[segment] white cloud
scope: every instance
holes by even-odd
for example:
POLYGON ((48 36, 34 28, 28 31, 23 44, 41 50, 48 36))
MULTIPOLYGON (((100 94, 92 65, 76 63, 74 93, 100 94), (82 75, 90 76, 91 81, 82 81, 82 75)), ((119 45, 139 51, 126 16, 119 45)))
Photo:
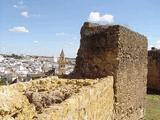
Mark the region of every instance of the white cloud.
POLYGON ((154 45, 148 45, 148 50, 151 50, 152 47, 154 47, 154 45))
POLYGON ((8 30, 11 32, 22 33, 28 33, 30 31, 23 26, 16 26, 18 27, 14 27, 8 30))
POLYGON ((18 8, 18 6, 17 5, 13 5, 14 8, 18 8))
POLYGON ((28 18, 29 17, 29 13, 27 11, 23 11, 22 13, 21 11, 21 15, 24 17, 28 18))
POLYGON ((40 42, 36 40, 32 42, 36 43, 34 44, 38 44, 40 42))
POLYGON ((29 12, 27 11, 23 11, 22 13, 21 11, 21 16, 28 18, 31 17, 40 17, 40 14, 29 14, 29 12))
POLYGON ((76 54, 78 52, 79 48, 76 48, 76 54))
POLYGON ((149 50, 153 47, 160 49, 160 40, 157 41, 157 42, 150 44, 149 44, 148 48, 149 50))
POLYGON ((17 4, 13 5, 14 8, 19 9, 26 9, 28 7, 25 5, 20 5, 18 4, 16 5, 17 4))
POLYGON ((156 46, 159 50, 160 46, 160 41, 159 39, 156 43, 156 46))
POLYGON ((112 24, 114 21, 114 16, 110 14, 101 15, 99 12, 91 12, 88 19, 89 22, 96 23, 104 25, 105 24, 112 24))
POLYGON ((158 43, 156 44, 159 44, 160 46, 160 40, 156 42, 158 43))

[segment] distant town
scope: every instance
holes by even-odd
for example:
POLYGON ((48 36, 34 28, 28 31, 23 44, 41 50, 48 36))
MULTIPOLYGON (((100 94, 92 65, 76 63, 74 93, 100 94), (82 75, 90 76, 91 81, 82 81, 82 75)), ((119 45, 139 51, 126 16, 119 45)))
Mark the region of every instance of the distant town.
POLYGON ((75 58, 66 58, 62 49, 60 56, 59 57, 39 56, 22 55, 10 54, 12 55, 0 54, 0 83, 1 85, 5 85, 14 83, 19 82, 24 82, 36 79, 36 78, 40 78, 52 75, 59 75, 68 74, 72 72, 74 68, 75 64, 75 58))

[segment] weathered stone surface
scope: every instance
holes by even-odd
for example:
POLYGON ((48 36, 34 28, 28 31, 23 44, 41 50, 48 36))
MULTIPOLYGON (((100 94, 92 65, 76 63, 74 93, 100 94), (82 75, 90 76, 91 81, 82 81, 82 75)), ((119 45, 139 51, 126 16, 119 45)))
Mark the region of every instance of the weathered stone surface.
POLYGON ((148 51, 148 79, 147 86, 149 90, 153 90, 160 91, 160 50, 155 50, 157 49, 148 51))
POLYGON ((146 91, 147 69, 147 41, 145 37, 126 28, 118 25, 108 26, 102 26, 85 23, 81 30, 81 43, 76 60, 76 66, 74 71, 70 77, 79 78, 77 79, 60 79, 53 77, 32 81, 25 83, 19 83, 10 86, 0 87, 0 120, 48 120, 139 120, 144 118, 144 100, 146 91), (110 75, 114 77, 107 77, 110 75), (80 78, 86 78, 84 79, 78 79, 80 78))
POLYGON ((118 62, 118 60, 116 60, 118 53, 118 43, 117 38, 118 40, 119 29, 118 31, 119 26, 118 25, 114 26, 101 26, 89 23, 85 23, 82 28, 81 30, 81 34, 80 47, 77 54, 76 63, 75 69, 72 75, 75 77, 82 78, 99 78, 104 77, 108 75, 113 75, 114 73, 113 68, 117 68, 118 62))
POLYGON ((113 81, 112 77, 108 77, 108 78, 99 79, 98 81, 100 81, 98 83, 92 86, 83 87, 78 94, 75 94, 60 104, 58 104, 47 109, 45 109, 44 113, 39 115, 38 118, 40 120, 45 120, 46 118, 50 119, 61 120, 113 120, 113 104, 114 100, 113 99, 113 81), (53 111, 52 113, 50 112, 53 111))
POLYGON ((19 120, 26 120, 26 117, 29 120, 31 120, 36 113, 35 111, 35 107, 31 104, 29 103, 27 98, 21 93, 16 90, 17 89, 12 89, 9 87, 1 87, 0 90, 0 120, 13 120, 17 118, 19 120))
POLYGON ((147 45, 147 38, 137 33, 131 31, 123 27, 119 27, 118 52, 118 57, 117 57, 119 64, 116 72, 114 90, 115 88, 115 112, 117 116, 116 118, 119 120, 119 119, 128 120, 137 120, 144 117, 144 108, 146 91, 147 77, 147 59, 148 55, 147 54, 147 50, 148 46, 147 45))
POLYGON ((81 30, 81 41, 80 48, 78 51, 78 55, 76 59, 76 66, 74 71, 72 75, 73 77, 84 78, 97 78, 104 77, 110 75, 114 75, 114 92, 115 102, 114 106, 115 112, 115 120, 137 120, 144 117, 144 102, 146 90, 147 72, 147 40, 144 36, 130 30, 122 26, 117 25, 109 26, 104 26, 94 25, 90 23, 85 23, 81 30))
POLYGON ((43 113, 43 108, 46 108, 52 105, 61 103, 62 102, 68 98, 74 93, 76 93, 80 90, 78 89, 82 86, 76 85, 75 86, 70 84, 68 85, 59 86, 57 89, 53 90, 50 90, 52 89, 46 91, 44 90, 33 92, 35 91, 26 91, 25 94, 27 97, 30 103, 33 103, 35 106, 37 111, 41 113, 42 111, 43 113))
POLYGON ((87 119, 96 120, 100 117, 100 120, 112 120, 113 114, 113 101, 114 103, 113 96, 113 77, 108 77, 101 79, 97 79, 93 80, 85 79, 86 80, 81 79, 75 80, 77 79, 60 79, 53 77, 48 77, 50 78, 36 80, 25 83, 19 83, 9 86, 0 87, 0 120, 57 120, 78 120, 87 119))

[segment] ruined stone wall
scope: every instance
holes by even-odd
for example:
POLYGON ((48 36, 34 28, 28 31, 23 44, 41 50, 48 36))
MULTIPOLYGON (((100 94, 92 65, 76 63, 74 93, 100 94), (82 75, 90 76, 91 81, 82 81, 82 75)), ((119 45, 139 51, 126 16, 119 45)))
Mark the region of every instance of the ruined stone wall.
POLYGON ((152 50, 148 51, 148 79, 147 86, 149 90, 153 90, 160 91, 160 50, 152 50))
POLYGON ((128 29, 122 26, 117 25, 109 26, 102 26, 89 23, 85 23, 81 30, 81 41, 80 48, 78 51, 78 55, 76 59, 76 66, 74 71, 72 75, 73 76, 81 78, 97 78, 104 77, 110 75, 114 75, 114 95, 115 101, 114 105, 115 115, 115 120, 138 120, 144 117, 144 100, 146 91, 147 71, 147 39, 143 36, 128 29))
POLYGON ((115 113, 117 117, 115 117, 119 120, 139 120, 139 119, 144 117, 144 108, 146 91, 147 77, 147 41, 146 37, 143 36, 137 33, 131 31, 123 27, 119 27, 118 50, 118 56, 117 58, 119 62, 118 68, 116 73, 115 86, 115 113))
POLYGON ((78 51, 76 61, 76 65, 74 71, 72 75, 75 77, 82 78, 99 78, 104 77, 108 75, 112 75, 114 74, 118 64, 118 59, 116 59, 118 55, 118 43, 117 38, 118 40, 119 29, 118 31, 119 26, 104 26, 94 25, 90 23, 85 23, 82 28, 81 30, 81 34, 80 47, 78 51))
POLYGON ((139 120, 144 118, 144 100, 146 91, 147 71, 147 39, 143 36, 128 29, 122 26, 117 25, 109 26, 102 26, 94 24, 85 23, 81 30, 81 35, 80 48, 78 51, 78 55, 76 59, 76 64, 75 69, 71 75, 72 79, 59 79, 54 77, 32 81, 25 83, 19 83, 9 86, 0 87, 0 119, 7 120, 80 120, 139 120), (114 76, 112 78, 107 76, 114 76))
POLYGON ((113 95, 114 97, 113 88, 113 77, 108 77, 100 79, 91 80, 87 79, 78 79, 80 80, 75 79, 69 80, 71 79, 60 79, 53 77, 49 77, 49 78, 32 81, 25 83, 19 83, 9 86, 0 87, 0 120, 15 120, 13 119, 20 120, 84 120, 82 119, 89 120, 113 120, 113 106, 114 102, 113 95))

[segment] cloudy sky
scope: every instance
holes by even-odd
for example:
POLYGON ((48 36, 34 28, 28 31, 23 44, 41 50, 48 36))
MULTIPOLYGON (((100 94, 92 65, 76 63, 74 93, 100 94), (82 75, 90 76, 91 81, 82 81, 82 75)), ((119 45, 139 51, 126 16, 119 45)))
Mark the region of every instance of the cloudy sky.
POLYGON ((149 41, 149 47, 153 46, 160 47, 160 6, 160 0, 98 0, 0 0, 0 53, 5 53, 9 54, 11 53, 22 54, 43 55, 58 56, 61 50, 64 49, 66 56, 71 57, 75 57, 79 46, 79 41, 80 37, 79 32, 82 25, 85 21, 88 21, 101 24, 119 24, 124 25, 134 30, 143 34, 148 37, 149 41))

